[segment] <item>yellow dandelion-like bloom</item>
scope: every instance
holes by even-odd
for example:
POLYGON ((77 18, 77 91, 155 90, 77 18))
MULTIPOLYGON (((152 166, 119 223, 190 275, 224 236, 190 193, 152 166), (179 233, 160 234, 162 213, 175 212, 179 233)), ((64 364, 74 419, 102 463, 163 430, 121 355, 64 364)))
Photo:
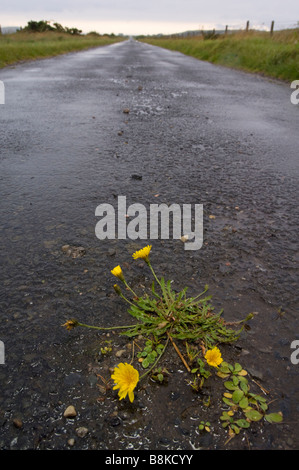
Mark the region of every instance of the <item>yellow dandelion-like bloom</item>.
POLYGON ((66 327, 67 330, 71 330, 77 326, 78 324, 79 323, 75 320, 66 320, 68 321, 64 324, 60 326, 66 327))
POLYGON ((124 278, 121 267, 119 265, 117 266, 112 270, 111 271, 112 274, 121 280, 124 281, 124 278))
POLYGON ((134 395, 133 391, 137 384, 139 380, 139 374, 137 370, 131 365, 126 363, 121 363, 114 369, 114 373, 110 376, 114 381, 116 385, 115 385, 112 390, 119 389, 118 395, 120 400, 126 397, 128 393, 130 402, 134 402, 134 395))
POLYGON ((148 257, 152 247, 152 245, 148 245, 142 249, 137 251, 132 255, 134 259, 138 259, 139 258, 144 259, 147 263, 148 261, 148 257))
POLYGON ((219 348, 215 347, 212 349, 207 351, 205 355, 205 358, 209 366, 218 367, 222 362, 223 360, 221 356, 221 352, 220 352, 219 348))

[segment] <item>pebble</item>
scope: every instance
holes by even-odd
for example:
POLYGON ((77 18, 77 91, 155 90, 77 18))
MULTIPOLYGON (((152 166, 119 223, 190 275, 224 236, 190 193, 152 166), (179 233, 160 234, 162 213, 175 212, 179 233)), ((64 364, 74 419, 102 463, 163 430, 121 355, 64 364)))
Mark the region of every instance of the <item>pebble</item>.
POLYGON ((247 369, 251 376, 254 378, 262 381, 263 379, 263 374, 262 372, 258 370, 253 368, 254 367, 248 367, 247 369))
POLYGON ((62 251, 66 252, 70 249, 70 245, 63 245, 61 249, 62 249, 62 251))
POLYGON ((75 439, 74 438, 70 438, 67 442, 68 442, 68 445, 72 447, 72 445, 73 447, 75 443, 75 439))
POLYGON ((17 418, 16 417, 13 421, 14 426, 19 429, 22 428, 23 424, 21 420, 17 418))
POLYGON ((85 437, 88 432, 88 429, 85 427, 80 427, 76 429, 76 434, 79 435, 77 436, 81 438, 85 437))
POLYGON ((70 405, 71 406, 68 406, 64 412, 64 417, 68 418, 72 418, 76 416, 77 414, 76 410, 75 410, 74 406, 70 405))
POLYGON ((126 350, 118 350, 115 354, 115 356, 119 358, 125 353, 126 353, 126 350))

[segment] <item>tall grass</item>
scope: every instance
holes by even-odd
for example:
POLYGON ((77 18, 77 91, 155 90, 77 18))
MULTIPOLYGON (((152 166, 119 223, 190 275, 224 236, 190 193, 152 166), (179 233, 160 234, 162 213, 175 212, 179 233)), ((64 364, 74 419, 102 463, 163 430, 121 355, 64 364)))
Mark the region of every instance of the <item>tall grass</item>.
POLYGON ((42 33, 19 32, 11 34, 0 35, 0 68, 21 61, 38 59, 81 50, 97 46, 104 46, 121 40, 123 38, 107 36, 101 36, 96 34, 78 35, 74 35, 49 31, 42 33))
POLYGON ((178 51, 196 58, 217 64, 252 72, 263 74, 270 77, 291 81, 299 78, 299 29, 275 32, 271 37, 269 33, 263 32, 234 33, 219 36, 215 39, 205 39, 201 36, 188 38, 172 38, 166 37, 141 39, 144 41, 165 48, 178 51))

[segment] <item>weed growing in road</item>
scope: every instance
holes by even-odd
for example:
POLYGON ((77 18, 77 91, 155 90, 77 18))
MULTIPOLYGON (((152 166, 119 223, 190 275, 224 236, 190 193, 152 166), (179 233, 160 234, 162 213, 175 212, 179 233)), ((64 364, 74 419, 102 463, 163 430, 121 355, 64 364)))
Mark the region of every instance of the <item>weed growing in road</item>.
MULTIPOLYGON (((169 345, 171 344, 190 375, 190 379, 186 382, 197 392, 201 391, 205 382, 214 372, 221 379, 225 379, 223 383, 224 391, 222 401, 227 408, 221 415, 222 426, 228 429, 229 440, 251 424, 264 418, 269 422, 279 422, 283 419, 280 413, 266 414, 268 407, 265 397, 252 393, 247 376, 248 374, 238 362, 232 365, 223 360, 219 345, 225 343, 230 345, 238 339, 247 322, 254 316, 250 313, 244 320, 228 323, 222 317, 222 311, 215 314, 211 301, 211 296, 206 296, 208 285, 197 297, 187 297, 187 287, 177 293, 171 286, 171 281, 167 281, 162 277, 158 278, 152 266, 150 259, 151 246, 149 245, 133 254, 133 259, 143 259, 154 276, 150 292, 140 296, 130 287, 120 266, 116 266, 111 272, 125 288, 126 296, 118 284, 113 285, 115 292, 129 305, 128 312, 136 321, 133 325, 106 327, 87 325, 73 319, 68 321, 63 325, 69 330, 78 326, 102 330, 124 330, 119 333, 133 339, 133 344, 137 344, 134 338, 144 338, 144 344, 136 354, 136 359, 134 353, 130 364, 120 363, 115 369, 111 377, 114 382, 114 389, 119 389, 119 398, 123 400, 128 394, 130 401, 134 401, 134 390, 145 377, 149 376, 158 383, 164 383, 170 375, 166 368, 158 366, 169 345), (132 364, 135 358, 145 373, 141 375, 132 364)), ((202 422, 198 430, 211 430, 206 423, 202 422)), ((209 406, 208 402, 204 405, 209 406)))

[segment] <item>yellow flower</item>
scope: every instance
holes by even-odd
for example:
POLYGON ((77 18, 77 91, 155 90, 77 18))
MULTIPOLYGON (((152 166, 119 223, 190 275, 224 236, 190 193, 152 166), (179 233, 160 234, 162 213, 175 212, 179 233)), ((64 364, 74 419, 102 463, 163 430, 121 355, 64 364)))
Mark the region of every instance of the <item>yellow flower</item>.
POLYGON ((120 400, 126 397, 128 393, 129 399, 132 403, 134 400, 134 395, 133 391, 137 384, 139 379, 139 373, 134 367, 129 364, 125 363, 121 363, 114 369, 114 373, 110 376, 114 381, 116 385, 115 385, 112 390, 119 389, 118 395, 120 400))
POLYGON ((78 325, 78 322, 75 320, 66 320, 68 321, 64 324, 60 326, 62 326, 66 327, 67 330, 71 330, 72 329, 78 325))
POLYGON ((205 358, 207 362, 210 366, 217 367, 222 363, 223 359, 222 359, 220 350, 216 347, 215 347, 212 349, 207 351, 206 355, 205 353, 205 358))
POLYGON ((116 266, 112 271, 111 269, 111 273, 118 278, 123 281, 124 281, 124 278, 121 267, 120 266, 116 266))
POLYGON ((134 259, 138 259, 139 258, 144 259, 147 263, 148 261, 148 257, 152 247, 152 245, 148 245, 142 249, 137 251, 132 255, 134 259))

